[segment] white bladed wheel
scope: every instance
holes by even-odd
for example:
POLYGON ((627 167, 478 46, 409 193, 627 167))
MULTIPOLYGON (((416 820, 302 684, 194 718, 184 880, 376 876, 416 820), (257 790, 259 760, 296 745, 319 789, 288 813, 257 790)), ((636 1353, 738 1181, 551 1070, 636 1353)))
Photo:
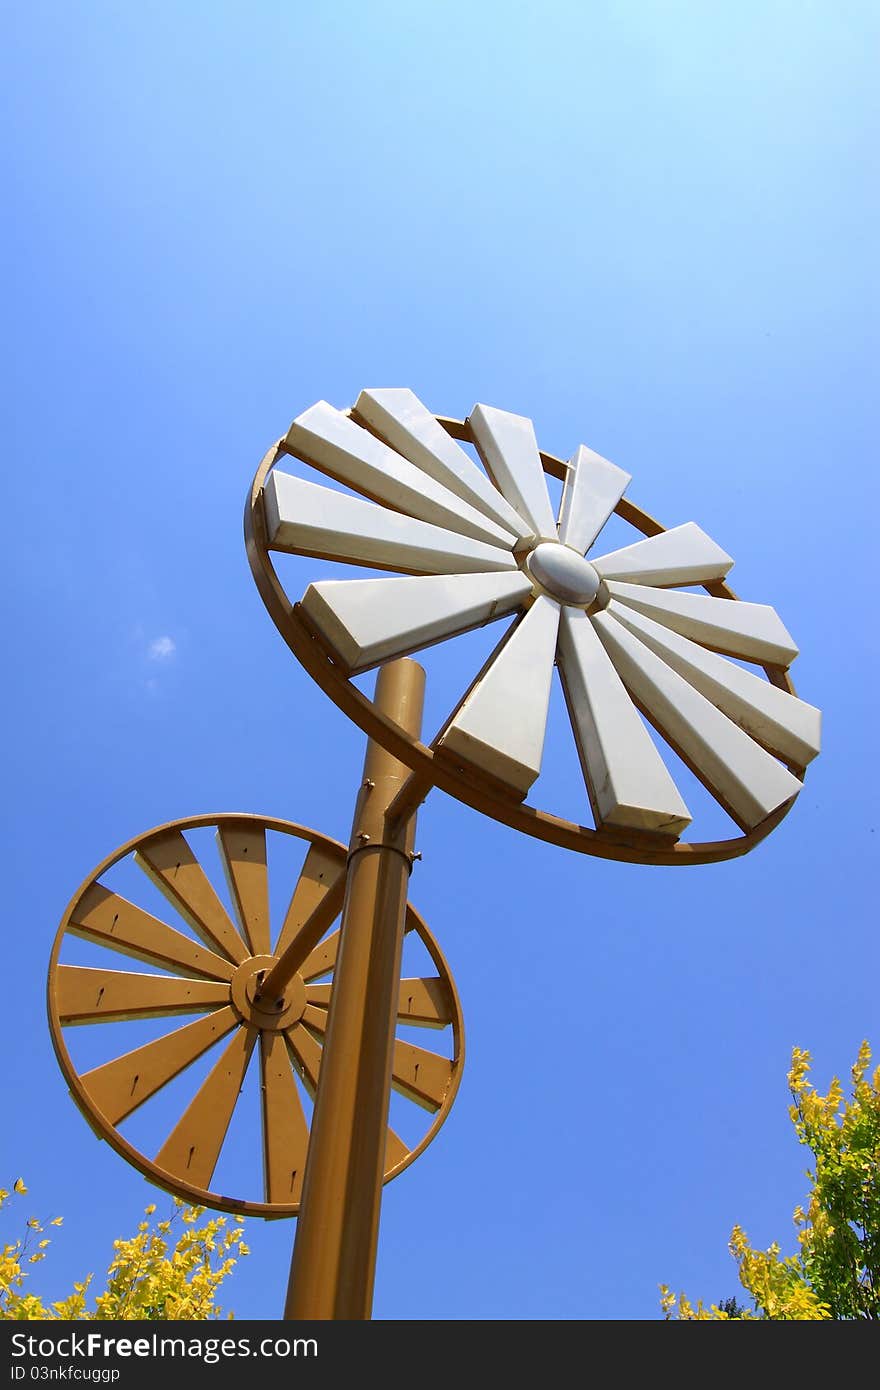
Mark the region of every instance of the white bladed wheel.
POLYGON ((738 600, 724 581, 734 561, 693 521, 668 530, 624 497, 630 475, 582 445, 567 463, 540 451, 529 419, 478 404, 465 422, 434 416, 409 389, 364 390, 350 412, 319 402, 300 415, 259 466, 244 517, 249 559, 261 595, 284 639, 310 673, 350 717, 414 771, 424 788, 434 785, 517 829, 578 851, 642 863, 707 862, 743 854, 780 823, 801 788, 805 767, 819 750, 820 713, 796 696, 787 670, 798 649, 772 607, 738 600), (387 661, 442 643, 496 620, 505 626, 493 655, 450 711, 430 745, 414 740, 377 710, 352 679, 387 661), (541 770, 554 667, 559 670, 593 824, 574 824, 525 801, 541 770), (696 775, 740 831, 726 840, 682 840, 692 818, 663 750, 672 750, 696 775), (288 597, 272 560, 277 551, 386 571, 399 577, 329 579, 311 583, 298 600, 288 597), (607 552, 601 532, 614 512, 644 536, 607 552), (343 491, 284 469, 288 455, 347 488, 343 491), (564 481, 558 517, 551 504, 546 474, 564 481), (482 466, 456 440, 474 445, 482 466))
MULTIPOLYGON (((318 1083, 339 939, 334 923, 342 908, 347 850, 342 844, 290 822, 247 815, 220 815, 173 821, 123 845, 88 877, 67 908, 54 944, 48 979, 48 1006, 53 1045, 73 1097, 96 1133, 153 1182, 189 1202, 261 1217, 295 1216, 299 1209, 309 1134, 311 1099, 318 1083), (262 1196, 226 1194, 214 1180, 226 1139, 250 1124, 259 1129, 262 1158, 262 1196), (283 951, 299 943, 303 958, 282 999, 266 1005, 259 983, 283 951), (219 873, 227 880, 228 909, 211 880, 219 873), (255 1099, 248 1104, 248 1070, 255 1099)), ((407 906, 397 1028, 436 1028, 438 1050, 416 1046, 405 1034, 394 1042, 392 1083, 401 1113, 387 1133, 385 1181, 405 1170, 436 1135, 455 1098, 463 1060, 463 1024, 455 985, 437 943, 413 906, 407 906)), ((254 1154, 254 1135, 237 1148, 254 1154)))

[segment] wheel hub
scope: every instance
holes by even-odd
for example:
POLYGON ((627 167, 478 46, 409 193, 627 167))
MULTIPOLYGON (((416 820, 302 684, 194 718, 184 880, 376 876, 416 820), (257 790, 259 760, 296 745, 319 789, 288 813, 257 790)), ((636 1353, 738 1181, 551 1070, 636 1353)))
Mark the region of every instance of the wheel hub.
POLYGON ((526 561, 526 568, 531 578, 552 598, 562 603, 585 607, 592 603, 598 593, 600 580, 595 568, 578 552, 564 544, 550 541, 540 543, 529 555, 526 561))
POLYGON ((261 994, 262 982, 276 963, 276 957, 269 955, 258 955, 245 960, 237 969, 231 981, 231 1001, 242 1021, 251 1026, 272 1031, 280 1031, 289 1028, 299 1021, 305 1011, 306 1001, 305 984, 300 974, 295 975, 286 986, 281 999, 271 999, 261 994))

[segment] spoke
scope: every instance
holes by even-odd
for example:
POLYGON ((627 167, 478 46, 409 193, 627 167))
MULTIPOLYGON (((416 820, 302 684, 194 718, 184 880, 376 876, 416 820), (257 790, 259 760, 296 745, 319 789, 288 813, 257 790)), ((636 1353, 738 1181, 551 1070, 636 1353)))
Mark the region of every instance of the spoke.
POLYGON ((300 1021, 284 1033, 292 1054, 294 1066, 309 1095, 314 1099, 320 1072, 322 1046, 300 1021))
POLYGON ((352 673, 359 673, 376 665, 471 630, 512 612, 532 591, 531 581, 521 572, 320 582, 309 587, 302 602, 302 609, 352 673))
POLYGON ((323 1036, 326 1032, 328 1021, 328 1010, 311 1003, 307 1003, 302 1016, 302 1021, 307 1027, 323 1036))
MULTIPOLYGON (((285 1032, 292 1059, 293 1066, 303 1083, 310 1096, 314 1099, 319 1079, 322 1048, 320 1044, 301 1022, 285 1032)), ((403 1161, 409 1153, 409 1148, 389 1126, 387 1133, 385 1168, 386 1173, 403 1161)))
POLYGON ((297 418, 288 431, 285 445, 297 456, 341 482, 398 512, 493 545, 512 549, 516 538, 509 532, 356 423, 324 401, 320 401, 297 418))
POLYGON ((156 1156, 155 1161, 158 1167, 176 1177, 185 1179, 202 1188, 209 1188, 245 1077, 257 1036, 257 1030, 242 1027, 231 1040, 199 1089, 178 1123, 156 1156))
MULTIPOLYGON (((451 1024, 454 1016, 452 997, 448 987, 443 979, 439 977, 402 979, 400 985, 397 1015, 399 1022, 417 1026, 441 1029, 451 1024)), ((319 984, 309 984, 306 988, 307 1003, 323 1010, 328 1008, 333 986, 331 982, 319 984)))
MULTIPOLYGON (((434 1111, 440 1108, 452 1075, 452 1064, 449 1059, 406 1042, 397 1040, 394 1045, 392 1083, 395 1089, 424 1108, 434 1111)), ((287 1031, 291 1040, 297 1026, 304 1026, 304 1031, 312 1030, 324 1037, 328 1020, 327 1010, 308 1004, 303 1015, 302 1023, 287 1031)), ((299 1044, 295 1043, 295 1049, 299 1052, 299 1044)))
POLYGON ((294 1075, 287 1044, 282 1034, 263 1031, 260 1036, 261 1052, 264 1180, 265 1201, 272 1203, 297 1203, 300 1199, 308 1144, 309 1130, 294 1075))
POLYGON ((464 536, 446 528, 425 522, 274 469, 265 483, 264 498, 269 543, 271 548, 377 568, 422 574, 481 572, 516 569, 516 563, 509 550, 464 536))
POLYGON ((398 1004, 398 1020, 407 1024, 436 1028, 442 1028, 453 1023, 454 1011, 452 995, 447 983, 440 977, 406 978, 401 980, 398 1004))
POLYGON ((408 1147, 389 1126, 387 1133, 384 1170, 387 1174, 400 1164, 408 1155, 410 1151, 408 1147))
POLYGON ((234 972, 233 964, 97 883, 90 886, 77 905, 71 917, 69 928, 72 935, 101 944, 123 955, 193 976, 230 981, 234 972))
POLYGON ((603 579, 631 581, 639 584, 666 586, 702 583, 723 578, 732 567, 733 561, 696 523, 687 523, 597 558, 589 557, 595 569, 603 579))
POLYGON ((801 783, 755 741, 606 611, 597 613, 592 620, 625 685, 666 740, 676 749, 741 828, 748 832, 801 790, 801 783))
POLYGON ((612 602, 606 611, 631 632, 710 701, 766 748, 801 767, 805 767, 820 751, 821 711, 721 656, 705 650, 687 638, 665 628, 650 619, 612 602))
POLYGON ((691 820, 690 814, 585 612, 568 608, 563 610, 559 646, 559 668, 577 748, 597 827, 610 826, 679 836, 691 820))
POLYGON ((564 487, 560 515, 559 540, 584 554, 591 546, 609 518, 631 479, 631 475, 584 446, 580 446, 570 464, 564 487))
POLYGON ((206 945, 216 948, 238 964, 247 959, 250 953, 236 930, 182 833, 176 830, 166 830, 141 844, 135 856, 140 867, 206 945))
POLYGON ((523 798, 540 773, 559 620, 559 605, 543 595, 537 599, 439 739, 439 745, 458 758, 501 780, 523 798))
POLYGON ((355 414, 400 454, 518 538, 525 539, 531 535, 531 529, 467 454, 408 388, 362 391, 356 403, 355 414))
POLYGON ((394 1044, 392 1085, 397 1091, 427 1110, 435 1112, 441 1107, 452 1077, 452 1060, 399 1040, 394 1044))
POLYGON ((301 948, 303 960, 312 953, 315 947, 341 910, 345 884, 345 858, 337 853, 331 853, 318 846, 312 846, 307 853, 290 901, 275 950, 276 957, 280 957, 296 943, 301 948))
POLYGON ((61 1023, 65 1025, 146 1018, 156 1016, 205 1012, 229 1003, 229 984, 63 965, 57 969, 56 1000, 61 1023))
POLYGON ((307 982, 329 972, 335 968, 336 961, 341 937, 338 929, 318 945, 310 954, 304 963, 300 971, 302 979, 307 982))
POLYGON ((308 1003, 317 1007, 324 1009, 328 1008, 333 985, 332 981, 316 984, 310 984, 306 986, 306 997, 308 1003))
POLYGON ((486 468, 495 485, 533 530, 534 534, 541 539, 558 540, 557 530, 532 422, 524 417, 483 405, 476 405, 470 415, 469 420, 476 446, 486 468))
POLYGON ((117 1125, 140 1105, 179 1074, 214 1044, 238 1025, 239 1020, 231 1006, 227 1006, 204 1018, 200 1019, 86 1073, 81 1078, 82 1084, 96 1108, 110 1124, 117 1125))
POLYGON ((630 608, 679 633, 715 650, 746 660, 771 663, 788 667, 798 654, 798 648, 773 608, 769 606, 671 590, 654 589, 644 585, 607 581, 607 588, 612 598, 626 608, 630 608))
POLYGON ((224 824, 217 829, 217 841, 229 891, 239 929, 254 955, 266 955, 271 953, 265 829, 261 826, 246 822, 236 825, 224 824))

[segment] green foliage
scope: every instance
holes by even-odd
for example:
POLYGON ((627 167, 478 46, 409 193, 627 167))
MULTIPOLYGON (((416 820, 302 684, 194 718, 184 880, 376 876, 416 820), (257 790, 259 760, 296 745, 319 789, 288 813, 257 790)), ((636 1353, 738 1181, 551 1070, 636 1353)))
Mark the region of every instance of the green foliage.
MULTIPOLYGON (((217 1290, 239 1257, 247 1254, 240 1217, 229 1227, 226 1217, 215 1217, 199 1225, 205 1210, 174 1199, 174 1209, 167 1220, 141 1222, 133 1238, 116 1241, 104 1291, 94 1296, 92 1307, 87 1306, 94 1275, 88 1274, 67 1298, 46 1305, 41 1296, 24 1290, 30 1268, 43 1260, 50 1242, 43 1223, 36 1217, 26 1218, 23 1236, 0 1247, 0 1319, 81 1320, 156 1320, 161 1319, 206 1320, 221 1317, 221 1311, 214 1301, 217 1290)), ((9 1191, 0 1188, 0 1210, 28 1190, 20 1177, 9 1191)), ((153 1218, 157 1209, 153 1203, 145 1209, 145 1217, 153 1218)), ((63 1221, 57 1216, 45 1224, 57 1228, 63 1221)))
POLYGON ((683 1294, 677 1298, 661 1284, 661 1304, 667 1319, 693 1320, 762 1319, 793 1320, 880 1319, 880 1066, 868 1077, 872 1051, 864 1041, 852 1071, 852 1097, 846 1102, 839 1080, 834 1078, 825 1096, 816 1091, 809 1079, 810 1053, 794 1048, 788 1080, 793 1102, 789 1112, 800 1143, 811 1151, 814 1162, 807 1172, 811 1187, 806 1209, 796 1206, 793 1217, 797 1230, 798 1252, 784 1259, 776 1242, 763 1252, 751 1248, 744 1231, 736 1225, 729 1244, 737 1264, 741 1283, 753 1299, 753 1311, 742 1309, 731 1300, 705 1308, 701 1301, 694 1307, 683 1294))

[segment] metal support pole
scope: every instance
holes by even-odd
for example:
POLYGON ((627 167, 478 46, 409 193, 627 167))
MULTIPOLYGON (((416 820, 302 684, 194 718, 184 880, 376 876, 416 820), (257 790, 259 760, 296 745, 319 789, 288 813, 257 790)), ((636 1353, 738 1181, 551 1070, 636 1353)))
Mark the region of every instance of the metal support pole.
MULTIPOLYGON (((408 769, 371 739, 367 746, 362 785, 356 803, 348 864, 339 950, 314 1111, 285 1312, 286 1319, 366 1320, 371 1313, 386 1141, 404 923, 416 818, 390 820, 387 811, 408 775, 408 769)), ((407 658, 383 666, 377 680, 375 705, 413 736, 420 736, 425 677, 422 667, 407 658)))

